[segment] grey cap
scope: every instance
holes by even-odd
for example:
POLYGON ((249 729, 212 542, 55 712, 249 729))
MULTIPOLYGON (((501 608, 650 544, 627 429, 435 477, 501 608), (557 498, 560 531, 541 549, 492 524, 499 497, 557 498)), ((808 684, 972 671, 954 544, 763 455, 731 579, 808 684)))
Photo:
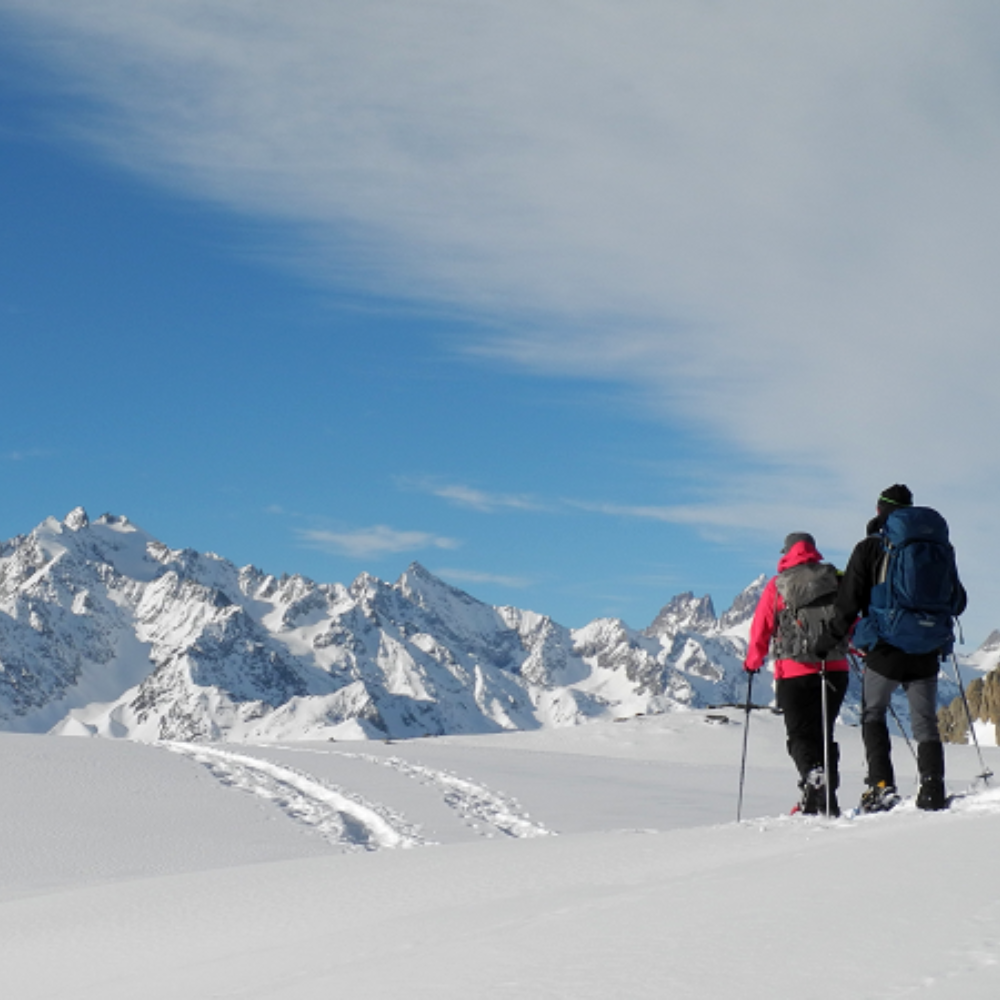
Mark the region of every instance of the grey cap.
POLYGON ((803 532, 795 532, 786 536, 783 547, 780 554, 787 554, 796 543, 805 542, 816 548, 815 538, 809 533, 803 532))

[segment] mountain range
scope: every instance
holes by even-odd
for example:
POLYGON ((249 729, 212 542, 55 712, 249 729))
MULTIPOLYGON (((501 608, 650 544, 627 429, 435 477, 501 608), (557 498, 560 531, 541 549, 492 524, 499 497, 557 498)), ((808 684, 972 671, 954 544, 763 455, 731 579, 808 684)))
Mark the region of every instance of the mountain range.
MULTIPOLYGON (((0 730, 156 740, 227 741, 382 739, 565 726, 743 701, 746 690, 742 666, 749 626, 765 577, 752 581, 723 614, 717 616, 710 598, 684 593, 670 600, 646 629, 636 630, 616 618, 602 618, 572 630, 537 612, 482 603, 414 563, 393 584, 364 573, 347 586, 237 566, 218 555, 168 547, 122 516, 106 514, 93 521, 78 507, 62 520, 50 517, 29 533, 0 544, 0 730)), ((942 684, 942 705, 952 701, 958 689, 942 684)))

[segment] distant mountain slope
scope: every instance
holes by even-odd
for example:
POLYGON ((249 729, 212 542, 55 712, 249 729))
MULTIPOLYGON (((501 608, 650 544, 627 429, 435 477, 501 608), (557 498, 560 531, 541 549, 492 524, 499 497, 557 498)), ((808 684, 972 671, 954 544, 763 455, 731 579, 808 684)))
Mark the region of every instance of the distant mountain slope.
POLYGON ((749 625, 765 577, 755 580, 719 618, 709 598, 683 594, 669 602, 648 629, 637 631, 618 619, 598 619, 579 629, 568 629, 542 614, 510 607, 491 607, 450 586, 415 563, 392 585, 364 573, 347 587, 237 567, 218 555, 170 549, 123 517, 107 514, 92 522, 79 507, 61 521, 50 517, 31 532, 0 545, 0 728, 16 731, 198 741, 405 737, 561 726, 742 700, 746 694, 741 667, 749 625))
POLYGON ((964 744, 970 742, 969 721, 970 715, 975 728, 978 742, 988 745, 1000 745, 1000 642, 1000 630, 994 630, 973 656, 980 669, 993 665, 983 676, 972 679, 967 687, 968 713, 960 695, 941 708, 938 715, 942 736, 947 742, 964 744))

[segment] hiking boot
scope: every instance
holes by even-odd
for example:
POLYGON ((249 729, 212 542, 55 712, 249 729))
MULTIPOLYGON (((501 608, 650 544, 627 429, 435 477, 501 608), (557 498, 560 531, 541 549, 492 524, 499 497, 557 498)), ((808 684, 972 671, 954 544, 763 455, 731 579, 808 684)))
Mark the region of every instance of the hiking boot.
POLYGON ((801 794, 799 805, 799 811, 804 814, 813 815, 819 813, 819 794, 824 787, 824 775, 822 767, 814 767, 807 773, 799 783, 801 794))
POLYGON ((901 800, 895 786, 884 781, 880 781, 874 785, 869 786, 862 795, 859 806, 859 813, 873 813, 887 811, 898 805, 901 800))
POLYGON ((917 807, 924 810, 939 810, 947 807, 947 798, 944 782, 944 754, 942 744, 936 741, 919 742, 917 750, 918 770, 920 777, 920 786, 916 801, 917 807))
MULTIPOLYGON (((798 811, 808 815, 827 814, 827 791, 824 770, 820 765, 811 769, 799 784, 802 794, 798 811)), ((841 815, 835 791, 830 789, 830 806, 829 815, 835 817, 841 815)))
POLYGON ((941 810, 947 808, 947 800, 944 782, 941 778, 929 776, 922 779, 916 800, 917 808, 930 811, 941 810))

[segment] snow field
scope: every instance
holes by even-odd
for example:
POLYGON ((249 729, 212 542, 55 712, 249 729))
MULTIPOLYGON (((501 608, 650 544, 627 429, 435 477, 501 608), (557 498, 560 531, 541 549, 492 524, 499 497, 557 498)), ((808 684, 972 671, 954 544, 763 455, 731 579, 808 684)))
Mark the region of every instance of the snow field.
MULTIPOLYGON (((922 814, 909 805, 884 816, 829 821, 787 817, 795 792, 779 718, 756 712, 751 720, 744 824, 734 822, 743 713, 684 713, 546 732, 379 743, 239 746, 166 745, 2 735, 0 891, 0 966, 5 994, 19 1000, 209 998, 521 998, 581 1000, 666 997, 971 998, 995 996, 1000 985, 1000 900, 995 890, 1000 791, 965 798, 946 814, 922 814)), ((841 726, 847 805, 861 789, 861 757, 857 730, 841 726)), ((961 791, 979 769, 972 747, 948 748, 949 785, 961 791)), ((904 792, 913 766, 901 741, 894 753, 904 792)), ((995 748, 986 757, 1000 771, 995 748)))

